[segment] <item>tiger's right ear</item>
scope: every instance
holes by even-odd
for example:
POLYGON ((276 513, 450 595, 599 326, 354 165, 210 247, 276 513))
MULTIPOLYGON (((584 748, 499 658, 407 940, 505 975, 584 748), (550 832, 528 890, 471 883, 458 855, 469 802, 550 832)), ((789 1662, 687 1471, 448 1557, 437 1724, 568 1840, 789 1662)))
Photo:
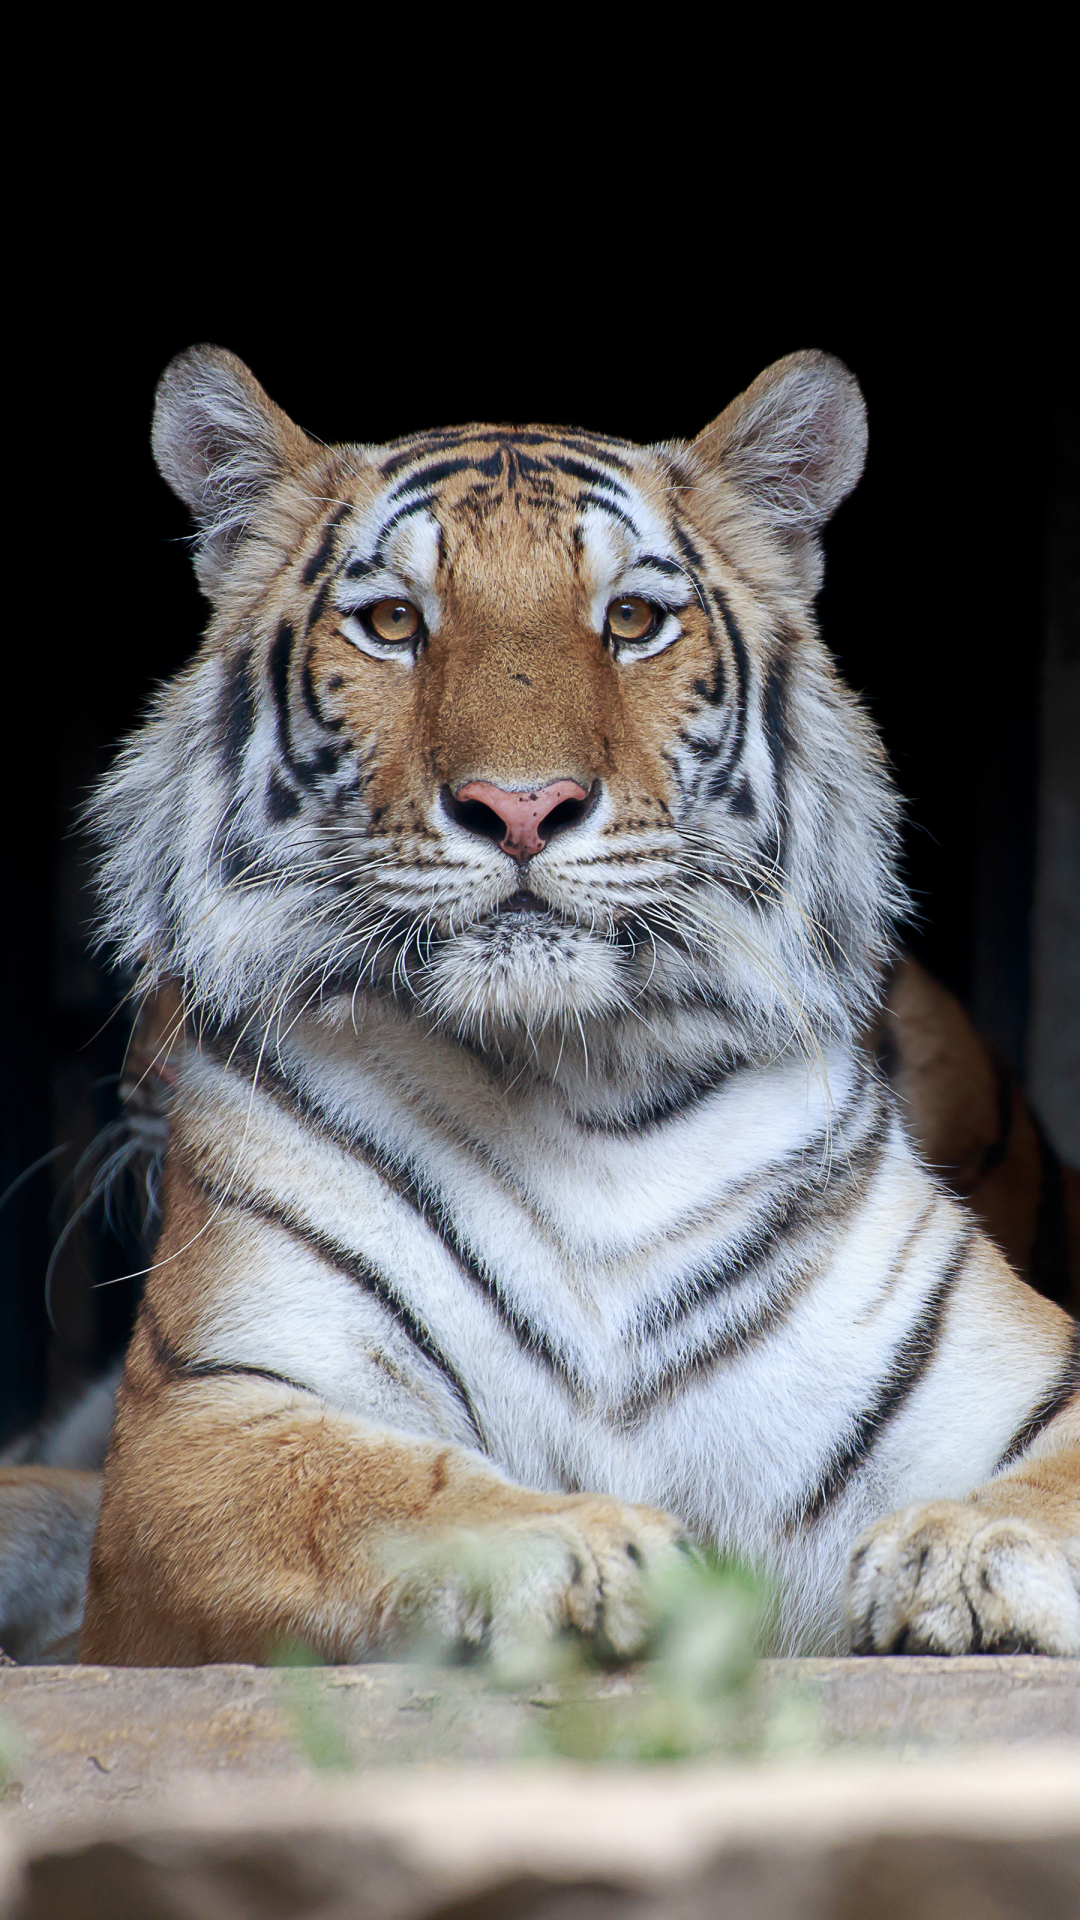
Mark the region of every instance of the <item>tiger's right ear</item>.
POLYGON ((177 355, 165 370, 157 389, 151 439, 156 465, 169 486, 191 510, 200 533, 194 568, 202 588, 214 600, 222 577, 261 497, 274 482, 311 458, 316 450, 312 442, 271 400, 243 362, 225 349, 202 344, 177 355))

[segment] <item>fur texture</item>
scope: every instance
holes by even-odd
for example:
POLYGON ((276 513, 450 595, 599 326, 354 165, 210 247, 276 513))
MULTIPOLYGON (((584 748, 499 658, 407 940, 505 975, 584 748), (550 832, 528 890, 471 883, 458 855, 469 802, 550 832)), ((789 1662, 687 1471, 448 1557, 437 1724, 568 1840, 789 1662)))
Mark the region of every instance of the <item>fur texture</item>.
POLYGON ((897 909, 895 802, 870 722, 839 680, 813 625, 822 524, 859 475, 866 438, 861 396, 847 369, 818 353, 781 360, 692 444, 647 448, 567 429, 464 427, 381 447, 319 448, 285 420, 232 355, 198 348, 165 374, 153 434, 159 464, 200 522, 199 575, 215 606, 205 645, 122 754, 98 799, 106 929, 149 989, 180 987, 183 1024, 161 1243, 124 1377, 91 1576, 84 1658, 140 1662, 259 1658, 293 1635, 340 1659, 388 1648, 419 1620, 453 1640, 499 1639, 524 1618, 573 1625, 624 1655, 640 1645, 639 1567, 691 1535, 764 1561, 780 1586, 776 1644, 789 1649, 1015 1646, 1077 1652, 1077 1328, 1027 1289, 920 1161, 858 1038, 876 1005, 897 909), (475 784, 535 799, 568 791, 527 862, 504 853, 497 813, 461 796, 475 784), (498 1539, 500 1579, 471 1588, 462 1542, 498 1539), (651 610, 634 641, 619 639, 615 608, 651 610), (407 609, 408 639, 399 643, 378 608, 407 609))

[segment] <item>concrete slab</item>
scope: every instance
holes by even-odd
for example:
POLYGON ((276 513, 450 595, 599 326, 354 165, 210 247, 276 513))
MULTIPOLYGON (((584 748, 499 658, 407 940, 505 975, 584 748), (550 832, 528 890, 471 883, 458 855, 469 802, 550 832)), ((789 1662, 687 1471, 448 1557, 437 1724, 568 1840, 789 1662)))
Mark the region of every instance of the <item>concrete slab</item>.
MULTIPOLYGON (((376 1665, 295 1672, 243 1666, 145 1670, 78 1667, 0 1669, 0 1723, 14 1735, 16 1756, 4 1798, 32 1821, 47 1824, 59 1814, 116 1810, 151 1803, 188 1775, 210 1776, 217 1782, 284 1782, 313 1776, 323 1764, 362 1770, 434 1760, 469 1762, 506 1760, 543 1747, 550 1717, 563 1698, 553 1686, 511 1694, 493 1690, 479 1671, 376 1665)), ((985 1656, 959 1659, 907 1658, 767 1661, 760 1664, 760 1717, 788 1727, 795 1707, 796 1745, 825 1752, 863 1749, 915 1755, 944 1750, 1053 1743, 1080 1745, 1080 1660, 985 1656)), ((647 1667, 627 1676, 596 1677, 583 1691, 599 1716, 616 1715, 650 1691, 647 1667)))
POLYGON ((202 1790, 200 1796, 35 1836, 17 1816, 0 1829, 0 1908, 10 1920, 286 1920, 598 1920, 888 1920, 1072 1920, 1080 1909, 1080 1752, 1073 1748, 908 1763, 849 1757, 791 1766, 621 1768, 556 1765, 390 1769, 338 1787, 295 1781, 202 1790))

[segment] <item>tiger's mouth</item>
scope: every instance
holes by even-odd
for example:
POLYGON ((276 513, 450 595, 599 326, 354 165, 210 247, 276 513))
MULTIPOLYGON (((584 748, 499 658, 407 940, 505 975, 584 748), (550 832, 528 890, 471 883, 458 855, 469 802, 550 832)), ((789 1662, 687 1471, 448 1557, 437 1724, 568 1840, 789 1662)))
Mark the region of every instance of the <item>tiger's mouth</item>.
POLYGON ((526 925, 537 915, 553 920, 565 918, 551 904, 527 888, 519 888, 499 904, 488 917, 491 922, 520 922, 526 925))
POLYGON ((520 886, 455 933, 432 942, 415 977, 414 991, 424 1011, 477 1045, 512 1032, 538 1034, 543 1028, 615 1011, 625 998, 624 955, 577 919, 527 886, 520 886))

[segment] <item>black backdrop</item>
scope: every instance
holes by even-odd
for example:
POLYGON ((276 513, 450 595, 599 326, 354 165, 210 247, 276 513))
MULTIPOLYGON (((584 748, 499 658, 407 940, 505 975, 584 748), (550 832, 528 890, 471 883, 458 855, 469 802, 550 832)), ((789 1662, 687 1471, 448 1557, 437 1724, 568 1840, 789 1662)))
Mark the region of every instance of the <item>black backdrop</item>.
POLYGON ((155 683, 189 655, 203 619, 185 551, 186 518, 153 471, 146 437, 155 378, 174 351, 201 339, 232 347, 302 426, 327 439, 376 438, 470 418, 574 422, 641 439, 691 435, 772 358, 807 344, 835 351, 856 371, 868 398, 872 445, 866 478, 829 529, 824 633, 880 724, 908 805, 907 871, 918 909, 911 942, 968 1004, 1020 1074, 1024 1068, 1045 518, 1070 362, 1064 311, 1023 237, 964 242, 950 225, 883 232, 855 205, 831 210, 825 238, 810 229, 751 252, 722 220, 711 244, 637 223, 582 229, 579 198, 572 249, 558 218, 425 209, 419 244, 415 219, 340 226, 314 249, 264 223, 255 237, 240 193, 212 246, 184 197, 144 218, 134 188, 73 180, 63 216, 52 212, 22 283, 19 354, 7 397, 7 429, 24 477, 12 592, 32 587, 9 648, 26 681, 9 706, 7 882, 3 1187, 53 1148, 68 1148, 22 1184, 3 1210, 1 1431, 13 1429, 123 1339, 135 1288, 96 1286, 131 1265, 123 1240, 90 1219, 75 1237, 49 1335, 42 1279, 67 1203, 56 1193, 79 1145, 110 1118, 123 1023, 104 1025, 117 988, 89 951, 86 870, 72 823, 80 798, 155 683))

